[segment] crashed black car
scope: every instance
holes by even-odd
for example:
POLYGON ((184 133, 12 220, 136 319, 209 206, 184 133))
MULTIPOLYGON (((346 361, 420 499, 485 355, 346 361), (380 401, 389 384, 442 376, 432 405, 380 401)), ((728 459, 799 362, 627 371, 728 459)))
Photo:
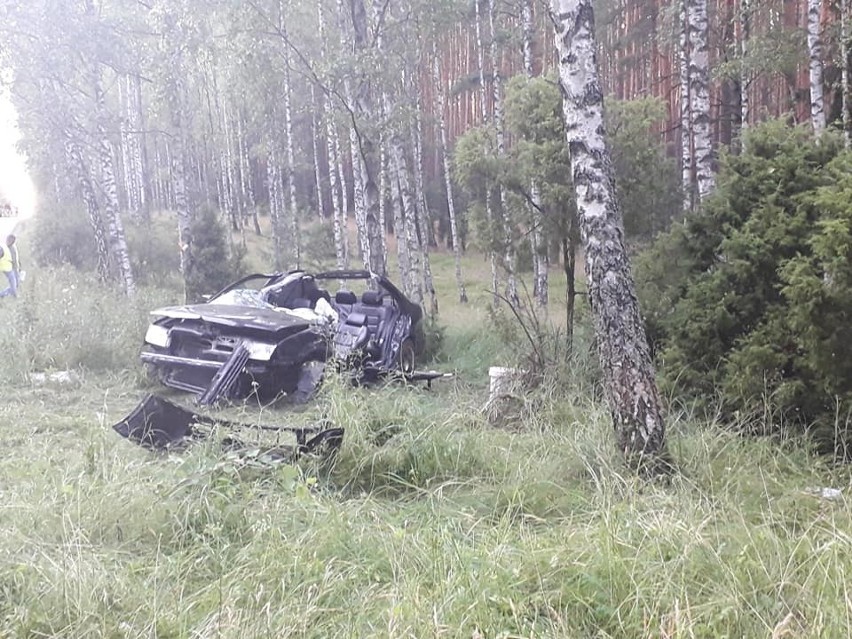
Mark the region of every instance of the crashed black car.
POLYGON ((422 308, 411 301, 385 277, 364 270, 347 270, 313 274, 298 270, 286 273, 248 275, 199 304, 167 307, 150 312, 155 317, 147 330, 141 359, 166 386, 199 394, 199 403, 211 404, 221 398, 240 398, 255 393, 261 398, 296 392, 307 375, 309 386, 317 382, 316 372, 332 361, 337 367, 356 372, 360 379, 372 379, 396 372, 405 375, 414 374, 416 355, 422 348, 422 308), (359 295, 353 290, 359 285, 363 290, 359 295), (340 289, 330 294, 330 285, 340 289))

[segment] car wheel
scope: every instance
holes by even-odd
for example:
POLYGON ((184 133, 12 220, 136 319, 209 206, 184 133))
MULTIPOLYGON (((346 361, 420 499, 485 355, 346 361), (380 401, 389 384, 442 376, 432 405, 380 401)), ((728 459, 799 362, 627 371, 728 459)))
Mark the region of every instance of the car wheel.
POLYGON ((404 374, 409 374, 414 372, 416 354, 413 340, 407 337, 400 346, 400 349, 398 357, 398 369, 404 374))

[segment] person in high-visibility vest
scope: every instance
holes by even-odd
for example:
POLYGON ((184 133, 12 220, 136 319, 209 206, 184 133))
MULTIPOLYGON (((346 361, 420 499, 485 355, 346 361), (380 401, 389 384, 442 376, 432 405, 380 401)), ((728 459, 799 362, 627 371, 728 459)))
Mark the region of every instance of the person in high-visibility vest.
POLYGON ((17 297, 17 274, 14 267, 12 250, 6 245, 0 245, 0 273, 4 273, 10 285, 4 290, 0 291, 0 297, 6 297, 8 296, 17 297))

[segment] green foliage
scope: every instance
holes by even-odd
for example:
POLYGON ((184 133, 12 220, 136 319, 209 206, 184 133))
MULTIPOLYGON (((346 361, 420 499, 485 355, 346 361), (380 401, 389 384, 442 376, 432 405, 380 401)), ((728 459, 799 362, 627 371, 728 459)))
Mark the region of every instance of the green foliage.
POLYGON ((625 231, 631 238, 650 238, 667 227, 682 211, 679 170, 674 159, 667 155, 659 134, 654 132, 654 127, 665 120, 665 105, 657 98, 647 97, 628 101, 608 100, 606 114, 607 134, 616 175, 616 187, 623 214, 625 231))
POLYGON ((0 350, 3 354, 4 366, 0 368, 0 381, 7 383, 22 382, 31 372, 58 371, 80 369, 91 371, 141 371, 137 361, 141 338, 147 325, 149 309, 177 300, 162 292, 143 288, 131 303, 116 290, 105 289, 88 274, 65 268, 50 268, 36 267, 27 269, 28 275, 14 304, 0 304, 0 350))
POLYGON ((203 295, 214 293, 235 279, 242 269, 243 252, 232 246, 231 255, 227 244, 227 233, 219 217, 212 207, 203 208, 193 221, 191 227, 192 244, 189 273, 186 279, 186 293, 187 301, 200 301, 203 295))
POLYGON ((169 216, 156 216, 150 222, 143 224, 129 224, 126 228, 126 236, 134 275, 139 284, 161 285, 170 279, 179 278, 180 258, 177 226, 173 217, 169 216))
POLYGON ((32 255, 38 263, 45 266, 69 266, 83 270, 93 270, 96 266, 96 249, 90 224, 84 210, 78 206, 63 207, 53 205, 57 208, 43 206, 35 218, 33 232, 35 239, 31 244, 32 255))
POLYGON ((637 277, 650 334, 655 341, 669 387, 706 399, 719 395, 725 415, 758 416, 761 431, 783 432, 789 426, 812 427, 821 447, 849 446, 848 417, 852 399, 852 370, 843 354, 852 336, 847 319, 852 311, 852 275, 848 259, 852 218, 852 161, 837 140, 827 135, 817 144, 807 130, 773 122, 755 129, 746 140, 747 153, 725 157, 717 192, 696 215, 661 238, 639 261, 637 277))

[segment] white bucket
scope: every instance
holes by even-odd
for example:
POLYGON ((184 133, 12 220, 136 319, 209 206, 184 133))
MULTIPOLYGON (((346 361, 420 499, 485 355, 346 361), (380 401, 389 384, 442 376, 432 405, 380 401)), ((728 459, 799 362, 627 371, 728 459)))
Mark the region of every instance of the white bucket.
POLYGON ((490 386, 490 400, 498 396, 510 393, 521 372, 519 369, 503 367, 494 366, 489 368, 490 386))

